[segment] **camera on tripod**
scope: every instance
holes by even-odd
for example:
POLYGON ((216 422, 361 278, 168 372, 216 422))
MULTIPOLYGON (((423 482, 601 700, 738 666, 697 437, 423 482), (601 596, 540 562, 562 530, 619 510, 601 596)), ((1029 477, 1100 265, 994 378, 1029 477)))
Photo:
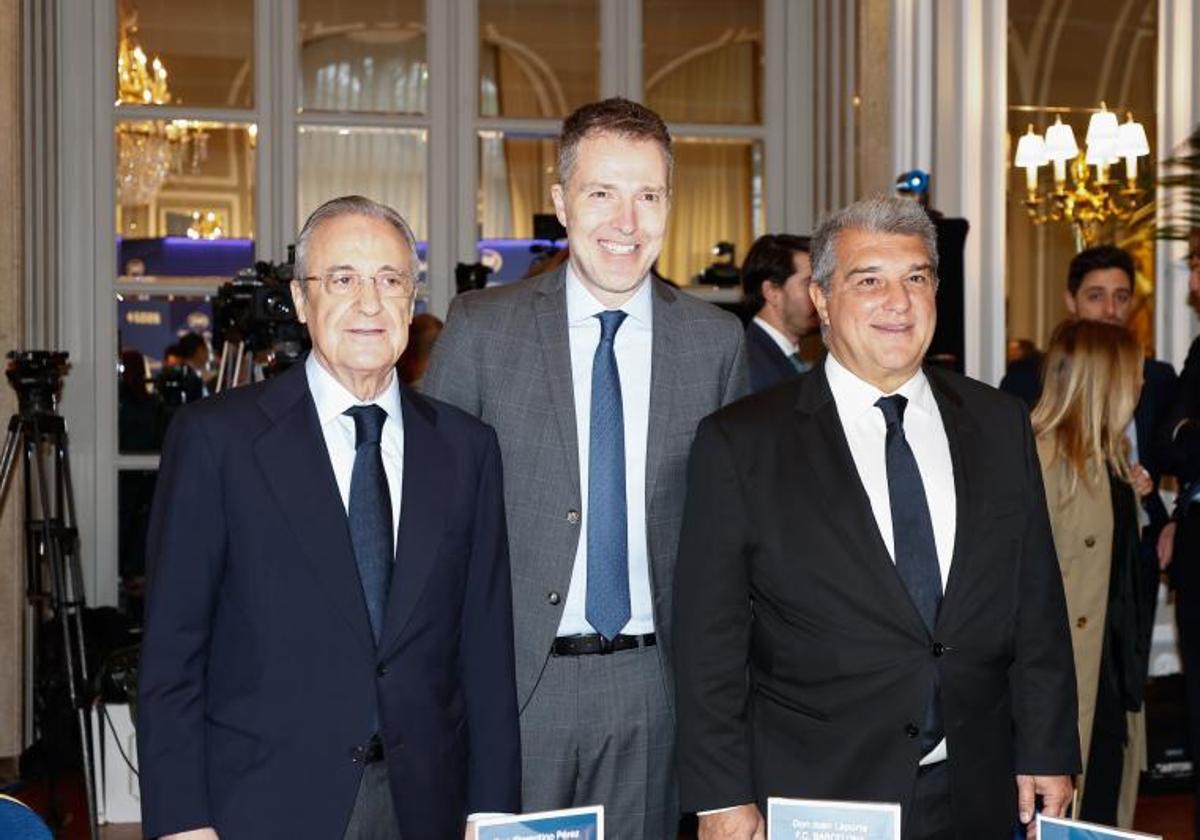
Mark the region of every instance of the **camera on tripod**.
POLYGON ((240 384, 243 360, 264 359, 263 373, 267 376, 280 372, 299 360, 310 345, 307 329, 298 320, 290 289, 293 272, 292 262, 277 264, 259 260, 254 267, 242 270, 229 282, 219 288, 214 307, 213 346, 222 348, 217 387, 240 384))
POLYGON ((18 395, 19 413, 23 416, 39 413, 55 414, 58 395, 61 388, 61 379, 67 368, 68 353, 61 351, 14 351, 7 353, 8 362, 6 375, 18 395))

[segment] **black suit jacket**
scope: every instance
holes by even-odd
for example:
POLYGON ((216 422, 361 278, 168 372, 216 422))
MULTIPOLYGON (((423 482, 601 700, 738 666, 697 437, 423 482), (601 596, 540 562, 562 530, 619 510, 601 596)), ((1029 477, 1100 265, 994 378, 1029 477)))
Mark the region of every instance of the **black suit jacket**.
POLYGON ((346 828, 363 768, 357 753, 379 721, 397 816, 404 837, 437 840, 460 836, 468 812, 519 810, 519 742, 514 681, 510 589, 498 444, 491 429, 460 411, 401 387, 404 434, 403 486, 396 561, 380 644, 376 648, 357 574, 346 517, 304 370, 300 363, 276 378, 186 406, 176 415, 165 443, 148 539, 148 591, 138 719, 143 825, 147 837, 209 825, 223 838, 340 838, 346 828))
POLYGON ((746 347, 752 393, 757 393, 794 378, 800 375, 791 361, 770 335, 757 324, 751 321, 746 328, 746 347))
POLYGON ((956 837, 1008 839, 1017 812, 1014 773, 1071 774, 1080 770, 1074 671, 1063 589, 1052 540, 1035 446, 1026 412, 1020 402, 976 382, 934 367, 927 370, 949 438, 957 500, 956 540, 952 564, 935 631, 931 636, 909 598, 879 532, 842 428, 823 366, 791 383, 736 403, 703 421, 694 443, 676 583, 676 667, 679 775, 683 808, 699 811, 786 796, 898 802, 908 812, 920 755, 919 729, 935 672, 940 674, 956 837))

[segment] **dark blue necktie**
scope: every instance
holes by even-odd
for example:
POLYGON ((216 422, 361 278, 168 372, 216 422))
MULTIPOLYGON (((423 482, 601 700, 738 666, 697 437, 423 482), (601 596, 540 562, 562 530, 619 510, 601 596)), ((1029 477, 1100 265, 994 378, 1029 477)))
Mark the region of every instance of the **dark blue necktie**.
POLYGON ((356 451, 350 487, 348 516, 353 549, 375 640, 379 640, 394 558, 391 500, 380 447, 381 433, 388 414, 377 404, 351 407, 344 413, 354 419, 356 432, 356 451))
MULTIPOLYGON (((895 567, 929 632, 933 634, 942 595, 941 577, 932 522, 924 487, 916 460, 904 434, 903 421, 907 400, 904 396, 898 394, 881 398, 874 403, 883 413, 886 424, 885 456, 893 531, 895 567)), ((922 754, 927 753, 943 739, 944 731, 940 707, 940 688, 936 676, 922 731, 922 754)))
POLYGON ((586 619, 601 635, 610 640, 619 634, 631 616, 628 565, 624 430, 621 389, 614 349, 614 337, 627 314, 618 310, 599 313, 601 336, 593 361, 589 436, 586 619))

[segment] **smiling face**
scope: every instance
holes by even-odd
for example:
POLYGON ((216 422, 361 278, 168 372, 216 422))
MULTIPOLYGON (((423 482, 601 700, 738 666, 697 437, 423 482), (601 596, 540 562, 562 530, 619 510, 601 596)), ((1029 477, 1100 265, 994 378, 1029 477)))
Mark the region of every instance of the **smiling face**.
POLYGON ((1133 280, 1122 268, 1110 267, 1093 269, 1084 275, 1075 294, 1065 292, 1065 303, 1069 312, 1078 319, 1104 322, 1124 327, 1128 319, 1133 299, 1133 280))
POLYGON ((552 186, 552 195, 559 220, 567 230, 571 266, 583 284, 598 300, 613 309, 634 295, 661 251, 668 213, 668 163, 660 146, 654 140, 632 140, 605 133, 597 133, 580 140, 568 183, 552 186))
POLYGON ((810 287, 815 305, 826 332, 826 344, 836 359, 855 375, 890 394, 916 373, 930 344, 936 324, 936 282, 930 257, 920 237, 846 229, 839 234, 835 245, 836 266, 827 295, 815 283, 810 287))
MULTIPOLYGON (((307 325, 313 344, 313 355, 338 381, 362 399, 369 399, 383 389, 406 345, 413 307, 413 298, 382 298, 373 283, 343 296, 330 295, 319 280, 294 280, 291 286, 299 320, 307 325)), ((370 276, 384 270, 413 274, 412 253, 403 235, 385 220, 363 215, 342 215, 324 221, 312 233, 304 268, 309 277, 322 277, 335 269, 370 276)))

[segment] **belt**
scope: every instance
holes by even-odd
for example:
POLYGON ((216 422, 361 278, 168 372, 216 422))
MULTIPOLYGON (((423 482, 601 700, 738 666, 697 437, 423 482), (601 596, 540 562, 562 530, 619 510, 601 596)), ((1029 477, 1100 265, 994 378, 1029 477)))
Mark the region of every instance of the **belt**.
POLYGON ((640 635, 618 635, 610 641, 598 634, 576 635, 556 638, 552 645, 551 653, 556 656, 603 655, 619 651, 643 647, 651 647, 656 645, 655 633, 640 635))
POLYGON ((354 747, 351 751, 351 759, 357 763, 361 763, 365 765, 379 762, 384 759, 384 751, 380 735, 374 734, 365 746, 354 747))

